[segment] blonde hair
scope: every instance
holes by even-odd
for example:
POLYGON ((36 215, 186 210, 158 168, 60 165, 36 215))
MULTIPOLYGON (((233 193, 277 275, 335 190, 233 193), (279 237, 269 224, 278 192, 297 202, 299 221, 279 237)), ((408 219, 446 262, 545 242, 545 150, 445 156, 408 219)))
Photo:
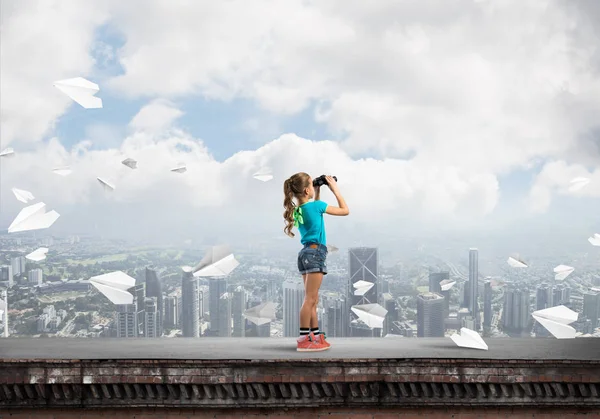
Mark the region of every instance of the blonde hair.
POLYGON ((293 197, 299 198, 306 188, 310 187, 310 177, 307 173, 299 172, 292 176, 284 182, 284 201, 283 205, 285 209, 283 216, 286 224, 284 231, 288 236, 293 238, 295 236, 292 230, 294 224, 293 213, 296 205, 293 201, 293 197))

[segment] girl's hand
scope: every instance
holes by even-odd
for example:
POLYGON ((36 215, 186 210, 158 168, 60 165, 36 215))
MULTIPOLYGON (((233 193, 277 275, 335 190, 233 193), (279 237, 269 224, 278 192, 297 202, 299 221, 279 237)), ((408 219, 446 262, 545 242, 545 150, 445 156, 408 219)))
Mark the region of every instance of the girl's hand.
POLYGON ((337 183, 334 178, 330 176, 326 176, 327 182, 328 182, 328 186, 333 193, 338 192, 339 190, 337 183))

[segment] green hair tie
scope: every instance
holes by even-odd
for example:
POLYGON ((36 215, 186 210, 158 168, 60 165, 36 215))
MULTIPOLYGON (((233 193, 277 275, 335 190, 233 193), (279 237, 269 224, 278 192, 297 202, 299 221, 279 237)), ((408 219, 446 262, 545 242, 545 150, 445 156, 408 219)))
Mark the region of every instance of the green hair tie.
POLYGON ((302 213, 302 209, 299 207, 295 207, 293 214, 294 223, 294 227, 298 228, 299 226, 299 224, 304 224, 302 213))

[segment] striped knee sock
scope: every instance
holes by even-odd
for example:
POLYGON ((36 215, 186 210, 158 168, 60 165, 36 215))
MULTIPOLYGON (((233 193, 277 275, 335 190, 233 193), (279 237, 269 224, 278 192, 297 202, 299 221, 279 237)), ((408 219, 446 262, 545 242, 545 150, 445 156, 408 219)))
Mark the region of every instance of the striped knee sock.
POLYGON ((300 328, 300 336, 304 336, 309 335, 310 331, 310 329, 308 328, 300 328))
POLYGON ((318 336, 320 334, 319 327, 315 327, 317 328, 311 328, 310 331, 311 332, 316 336, 318 336))

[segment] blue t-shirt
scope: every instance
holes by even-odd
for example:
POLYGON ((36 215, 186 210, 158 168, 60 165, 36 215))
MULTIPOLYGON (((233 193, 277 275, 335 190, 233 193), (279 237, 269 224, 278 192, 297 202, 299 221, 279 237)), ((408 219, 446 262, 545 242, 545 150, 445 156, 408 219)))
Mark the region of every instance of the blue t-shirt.
POLYGON ((323 216, 328 206, 324 201, 318 200, 310 201, 300 206, 302 212, 303 224, 299 224, 298 229, 301 235, 301 244, 316 243, 326 245, 326 236, 323 216))

